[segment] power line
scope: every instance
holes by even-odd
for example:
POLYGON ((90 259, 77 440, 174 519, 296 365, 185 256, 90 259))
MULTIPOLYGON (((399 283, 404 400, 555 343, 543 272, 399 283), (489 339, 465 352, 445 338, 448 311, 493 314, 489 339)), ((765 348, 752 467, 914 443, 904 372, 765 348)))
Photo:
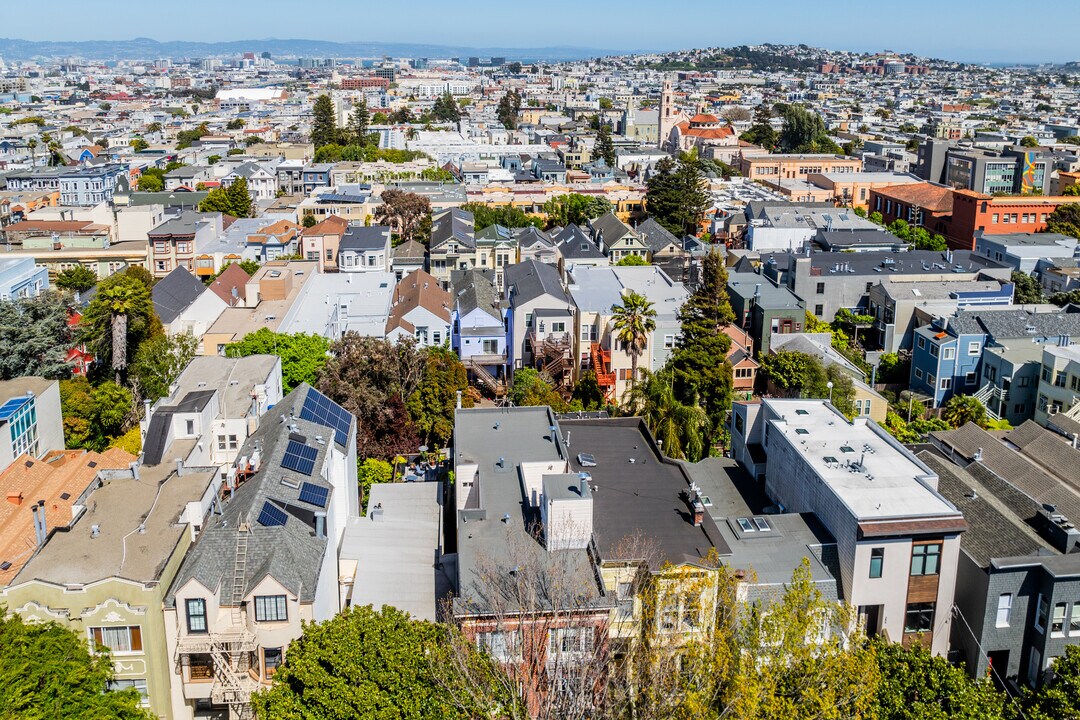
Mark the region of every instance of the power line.
POLYGON ((972 629, 966 618, 958 606, 954 603, 952 607, 952 612, 961 619, 977 645, 981 655, 987 659, 991 671, 1021 717, 1025 720, 1028 720, 1019 704, 1016 697, 1010 692, 1007 684, 998 671, 981 642, 972 629))

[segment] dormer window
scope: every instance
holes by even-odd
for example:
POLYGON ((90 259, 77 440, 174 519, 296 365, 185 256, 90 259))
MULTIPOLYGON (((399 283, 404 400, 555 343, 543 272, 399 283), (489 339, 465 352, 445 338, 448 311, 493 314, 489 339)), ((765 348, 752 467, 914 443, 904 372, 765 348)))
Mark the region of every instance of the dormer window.
POLYGON ((187 630, 189 634, 203 634, 208 632, 207 620, 206 603, 204 599, 200 598, 186 599, 187 630))

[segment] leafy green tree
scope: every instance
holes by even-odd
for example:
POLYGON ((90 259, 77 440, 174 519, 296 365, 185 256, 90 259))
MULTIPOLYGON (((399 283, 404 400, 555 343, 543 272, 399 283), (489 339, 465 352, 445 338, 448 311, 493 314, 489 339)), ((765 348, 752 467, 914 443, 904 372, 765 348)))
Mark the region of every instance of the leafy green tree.
POLYGON ((1048 217, 1045 231, 1058 233, 1080 239, 1080 203, 1067 203, 1058 206, 1048 217))
POLYGON ((193 143, 197 141, 206 135, 210 134, 208 125, 204 122, 192 130, 182 130, 177 133, 177 144, 176 149, 181 150, 191 147, 193 143))
POLYGON ((50 720, 54 718, 68 718, 72 720, 150 720, 150 714, 140 707, 140 694, 133 688, 121 691, 109 691, 108 684, 115 674, 108 649, 100 648, 92 655, 84 638, 55 623, 27 623, 17 614, 8 615, 6 608, 0 608, 0 693, 0 714, 5 718, 19 718, 23 720, 50 720))
POLYGON ((554 197, 545 202, 541 210, 548 216, 548 227, 564 227, 570 224, 582 225, 588 221, 600 217, 613 209, 612 203, 602 196, 589 196, 578 193, 571 193, 554 197))
POLYGON ((170 384, 175 381, 197 354, 199 340, 186 332, 172 336, 160 335, 145 341, 137 350, 131 370, 131 376, 137 382, 141 397, 153 401, 168 395, 170 384))
POLYGON ((406 407, 425 444, 432 448, 443 447, 451 437, 458 391, 462 393, 462 407, 472 407, 472 400, 467 393, 469 386, 466 369, 453 351, 443 347, 432 347, 425 351, 425 369, 423 378, 416 389, 406 402, 406 407))
POLYGON ((301 223, 304 228, 309 228, 314 226, 318 223, 313 213, 305 213, 302 219, 301 223))
POLYGON ((511 229, 531 226, 541 227, 545 224, 539 216, 526 214, 521 208, 510 206, 491 206, 478 202, 462 204, 461 209, 473 214, 474 220, 474 228, 478 231, 493 225, 499 225, 511 229))
POLYGON ((82 317, 82 340, 93 349, 99 364, 111 366, 117 384, 122 384, 123 375, 141 343, 153 335, 161 333, 161 325, 154 311, 149 285, 134 273, 126 272, 106 279, 99 284, 98 290, 82 317))
POLYGON ((1050 303, 1063 307, 1070 304, 1080 304, 1080 289, 1067 292, 1063 292, 1055 293, 1048 298, 1050 303))
POLYGON ((357 453, 359 458, 375 457, 385 459, 416 451, 420 441, 417 429, 406 407, 406 402, 418 389, 426 371, 425 357, 412 338, 393 343, 381 339, 364 337, 354 332, 348 332, 330 346, 331 356, 318 377, 317 389, 357 417, 357 453))
POLYGON ((127 389, 111 381, 105 381, 94 388, 84 376, 60 381, 61 406, 66 447, 71 448, 84 448, 101 452, 107 448, 113 439, 124 434, 134 417, 133 397, 127 389))
POLYGON ((354 103, 352 112, 349 119, 348 128, 350 134, 353 142, 359 145, 363 145, 367 144, 369 129, 371 122, 371 117, 365 97, 360 100, 354 103))
POLYGON ((611 136, 610 127, 605 123, 601 123, 598 130, 592 154, 596 158, 603 159, 607 166, 613 168, 616 166, 616 155, 611 136))
POLYGON ((656 325, 655 321, 656 313, 652 303, 644 295, 631 291, 623 296, 621 305, 612 306, 612 320, 613 336, 630 356, 631 364, 631 385, 637 381, 639 359, 646 348, 647 342, 656 325))
POLYGON ((313 106, 313 118, 312 129, 310 138, 316 150, 321 147, 333 143, 337 138, 337 131, 334 106, 330 97, 324 94, 318 97, 313 106))
POLYGON ((572 395, 573 400, 580 404, 581 410, 598 410, 604 405, 604 394, 599 385, 595 372, 590 370, 583 373, 574 387, 572 395))
POLYGON ((820 384, 824 371, 819 361, 813 356, 802 352, 781 350, 780 352, 763 355, 760 360, 760 371, 761 375, 782 391, 789 391, 798 392, 810 386, 820 384))
POLYGON ((388 461, 376 458, 366 458, 358 462, 358 476, 361 498, 361 509, 366 511, 371 488, 374 484, 391 482, 393 478, 393 467, 388 461))
POLYGON ((433 105, 432 114, 437 121, 444 122, 455 122, 460 120, 461 114, 460 107, 448 90, 436 100, 433 105))
POLYGON ((646 204, 649 215, 675 235, 680 236, 687 233, 696 234, 700 231, 700 223, 711 202, 704 178, 696 159, 686 157, 675 161, 665 157, 657 163, 656 174, 649 178, 647 185, 646 204))
POLYGON ((522 101, 521 95, 515 90, 510 90, 500 100, 497 107, 496 115, 500 123, 507 129, 516 129, 518 120, 518 113, 520 112, 522 101))
POLYGON ((138 180, 138 190, 142 192, 160 192, 164 190, 164 171, 158 168, 147 168, 140 176, 138 180))
POLYGON ((648 266, 649 264, 645 258, 636 254, 628 255, 624 257, 615 264, 618 266, 648 266))
POLYGON ((644 370, 639 382, 634 383, 628 391, 625 405, 628 411, 643 418, 660 444, 665 455, 678 459, 686 459, 692 462, 699 460, 707 453, 708 416, 699 405, 688 405, 681 402, 675 396, 672 372, 668 367, 654 374, 644 370))
POLYGON ((246 178, 239 177, 225 189, 233 211, 232 215, 239 218, 252 217, 252 202, 246 178))
POLYGON ((241 341, 225 346, 226 357, 244 357, 257 354, 277 355, 281 358, 282 366, 283 389, 286 393, 290 392, 302 383, 315 384, 319 372, 327 362, 329 343, 326 338, 318 335, 302 333, 292 334, 274 332, 265 327, 246 335, 241 341))
POLYGON ((1035 148, 1039 147, 1039 143, 1037 139, 1033 136, 1028 135, 1023 137, 1018 144, 1022 147, 1029 148, 1035 148))
POLYGON ((389 606, 375 611, 371 606, 351 607, 324 623, 305 623, 302 637, 289 645, 285 661, 275 674, 272 687, 252 696, 256 717, 262 720, 314 720, 318 718, 341 718, 410 720, 503 717, 521 701, 499 689, 508 684, 495 680, 502 672, 491 658, 477 651, 475 644, 459 642, 447 638, 447 628, 432 623, 414 620, 406 613, 389 606), (481 671, 470 673, 469 681, 453 672, 457 662, 449 653, 463 647, 471 647, 467 667, 481 671), (487 683, 475 682, 480 674, 490 677, 487 683))
POLYGON ((1052 680, 1047 672, 1043 685, 1036 691, 1025 691, 1022 703, 1026 720, 1080 720, 1080 646, 1069 645, 1064 648, 1064 654, 1057 658, 1049 669, 1053 673, 1052 680))
POLYGON ((721 329, 735 320, 727 291, 727 274, 722 257, 716 252, 711 252, 703 258, 701 280, 694 292, 679 310, 680 336, 669 362, 674 374, 674 388, 677 400, 687 405, 699 405, 704 408, 709 420, 709 436, 713 437, 723 425, 731 405, 733 378, 733 370, 727 356, 732 340, 721 329))
POLYGON ((229 121, 226 126, 226 129, 234 131, 237 130, 241 130, 245 125, 245 121, 240 118, 236 118, 229 121))
POLYGON ((753 125, 747 130, 740 135, 739 139, 746 142, 771 150, 777 145, 778 139, 778 135, 775 129, 771 125, 762 123, 753 125))
POLYGON ((140 152, 149 148, 149 143, 141 137, 137 137, 130 141, 130 145, 134 152, 140 152))
POLYGON ((430 219, 431 213, 431 207, 429 199, 425 196, 396 189, 388 189, 382 193, 382 204, 376 208, 375 218, 379 222, 392 227, 402 242, 412 239, 418 239, 424 219, 430 219))
POLYGON ((1017 304, 1034 304, 1043 302, 1043 294, 1041 284, 1032 276, 1019 271, 1013 271, 1010 276, 1010 280, 1014 285, 1014 302, 1017 304))
POLYGON ((949 400, 942 413, 942 419, 953 427, 960 427, 970 422, 980 425, 984 425, 987 419, 985 406, 979 400, 972 396, 962 395, 954 395, 949 400))
POLYGON ((918 642, 907 647, 875 638, 873 645, 880 678, 876 699, 878 720, 1002 720, 1004 696, 996 690, 989 678, 971 679, 963 667, 951 664, 943 657, 933 655, 918 642))
POLYGON ((30 375, 38 375, 50 378, 64 378, 71 375, 71 367, 67 361, 67 353, 74 343, 73 333, 68 320, 67 303, 59 293, 48 292, 34 298, 23 298, 0 302, 0 346, 3 350, 0 354, 0 381, 30 375))
POLYGON ((1061 195, 1066 196, 1080 196, 1080 183, 1074 183, 1065 187, 1061 191, 1061 195))
POLYGON ((80 292, 84 292, 97 284, 98 280, 96 273, 85 266, 80 264, 66 269, 57 274, 55 284, 62 289, 80 292))
POLYGON ((514 371, 512 383, 508 393, 508 398, 517 406, 549 406, 556 412, 565 412, 569 410, 569 406, 565 399, 533 368, 523 368, 514 371))
POLYGON ((797 104, 793 104, 786 107, 783 112, 784 122, 779 137, 779 145, 784 152, 802 153, 815 152, 840 153, 841 149, 829 138, 821 117, 804 106, 797 104))

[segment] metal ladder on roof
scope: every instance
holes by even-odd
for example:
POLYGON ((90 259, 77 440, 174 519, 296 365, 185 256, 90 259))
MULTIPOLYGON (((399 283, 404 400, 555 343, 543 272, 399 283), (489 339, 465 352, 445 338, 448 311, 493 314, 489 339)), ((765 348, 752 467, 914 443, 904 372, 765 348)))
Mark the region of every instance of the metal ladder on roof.
POLYGON ((246 565, 250 525, 242 518, 239 523, 235 549, 233 574, 231 618, 233 627, 238 629, 243 626, 243 621, 241 607, 246 587, 246 565))

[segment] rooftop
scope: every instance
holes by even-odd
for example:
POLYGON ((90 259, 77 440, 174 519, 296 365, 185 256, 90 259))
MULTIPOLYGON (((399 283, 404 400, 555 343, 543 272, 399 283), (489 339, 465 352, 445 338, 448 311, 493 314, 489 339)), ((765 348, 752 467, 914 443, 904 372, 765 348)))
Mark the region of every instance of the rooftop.
POLYGON ((766 399, 761 402, 769 412, 768 418, 773 430, 782 434, 793 448, 858 520, 875 520, 935 518, 960 519, 959 512, 935 490, 937 479, 933 472, 874 423, 863 417, 850 421, 823 400, 788 400, 766 399))

